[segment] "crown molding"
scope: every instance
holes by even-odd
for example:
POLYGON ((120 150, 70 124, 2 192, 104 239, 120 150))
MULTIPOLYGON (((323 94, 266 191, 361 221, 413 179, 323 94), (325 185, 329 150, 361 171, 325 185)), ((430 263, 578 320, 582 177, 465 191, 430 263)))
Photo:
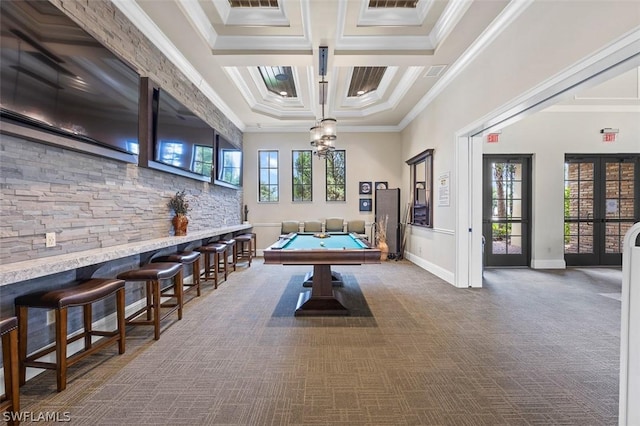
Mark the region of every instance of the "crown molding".
POLYGON ((450 65, 449 69, 434 85, 429 91, 404 118, 399 124, 399 128, 403 129, 417 117, 420 113, 426 109, 429 104, 453 82, 469 65, 477 57, 522 13, 535 1, 533 0, 524 0, 520 1, 511 1, 500 14, 466 50, 460 56, 454 63, 450 65))

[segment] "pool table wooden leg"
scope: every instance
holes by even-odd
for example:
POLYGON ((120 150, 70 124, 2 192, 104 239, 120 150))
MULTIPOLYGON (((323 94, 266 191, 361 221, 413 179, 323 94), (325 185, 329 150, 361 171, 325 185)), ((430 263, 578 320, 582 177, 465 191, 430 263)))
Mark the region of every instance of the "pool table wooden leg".
POLYGON ((333 290, 331 269, 331 265, 314 265, 313 282, 311 291, 307 291, 302 293, 298 301, 298 305, 295 312, 295 316, 322 316, 349 315, 349 311, 341 302, 338 298, 338 294, 334 294, 333 290))

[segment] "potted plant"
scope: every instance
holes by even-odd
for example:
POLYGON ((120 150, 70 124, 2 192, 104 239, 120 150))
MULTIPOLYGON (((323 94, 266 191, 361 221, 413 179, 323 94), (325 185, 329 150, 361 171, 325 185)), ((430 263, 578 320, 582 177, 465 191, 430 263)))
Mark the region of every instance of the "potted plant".
POLYGON ((385 215, 384 219, 379 220, 376 225, 376 231, 377 229, 376 236, 377 246, 381 252, 381 260, 387 260, 388 254, 389 249, 386 241, 387 239, 387 231, 388 215, 385 215))
POLYGON ((186 215, 189 210, 190 210, 189 203, 186 199, 185 189, 178 192, 173 196, 170 199, 167 206, 174 211, 175 215, 172 220, 174 228, 174 236, 183 236, 187 235, 187 231, 188 219, 186 215))

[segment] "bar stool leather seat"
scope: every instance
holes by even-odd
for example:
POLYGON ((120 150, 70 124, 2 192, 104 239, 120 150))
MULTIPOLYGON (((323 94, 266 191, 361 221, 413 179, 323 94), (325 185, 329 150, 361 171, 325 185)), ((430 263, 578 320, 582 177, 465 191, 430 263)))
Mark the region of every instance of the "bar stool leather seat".
POLYGON ((227 248, 227 253, 225 256, 225 262, 228 262, 228 265, 233 267, 233 271, 237 271, 236 267, 238 259, 238 250, 237 252, 238 247, 234 238, 229 239, 222 239, 215 242, 219 243, 226 244, 227 248), (228 261, 229 257, 231 257, 231 261, 228 261))
POLYGON ((124 319, 125 307, 124 281, 120 279, 109 279, 93 278, 71 287, 53 290, 35 292, 17 297, 14 302, 18 313, 19 347, 20 373, 20 384, 24 384, 26 379, 26 367, 34 367, 56 370, 57 387, 58 393, 66 388, 67 376, 67 368, 89 355, 97 351, 110 343, 117 342, 120 355, 125 352, 125 323, 124 319), (55 310, 55 328, 56 342, 55 346, 43 349, 27 357, 28 319, 28 308, 42 308, 55 310), (117 327, 116 331, 98 331, 92 329, 92 304, 113 294, 116 294, 116 305, 117 327), (70 338, 67 337, 67 327, 68 307, 82 306, 83 310, 84 326, 83 332, 70 338), (67 345, 84 337, 84 350, 67 358, 67 345), (54 363, 35 360, 55 350, 57 359, 54 363), (101 336, 106 338, 92 344, 92 336, 101 336))
MULTIPOLYGON (((227 251, 227 245, 223 243, 212 243, 196 248, 196 250, 204 254, 204 276, 205 280, 211 280, 211 271, 213 271, 214 289, 217 289, 220 282, 219 269, 221 262, 224 258, 227 251)), ((225 281, 228 277, 228 270, 226 262, 223 262, 223 270, 225 281)))
POLYGON ((234 237, 237 244, 237 261, 241 262, 245 260, 247 261, 247 266, 250 267, 251 265, 253 254, 253 237, 249 234, 242 234, 234 237))
POLYGON ((142 281, 146 282, 146 305, 126 318, 126 324, 131 325, 152 325, 154 328, 154 339, 159 341, 160 335, 160 329, 161 321, 177 310, 178 320, 182 320, 183 300, 183 283, 182 274, 183 266, 181 263, 167 262, 157 262, 144 265, 139 268, 118 274, 118 278, 129 282, 142 281), (176 300, 173 304, 166 303, 162 305, 161 300, 162 296, 173 298, 176 300), (161 288, 161 281, 172 280, 172 285, 164 289, 161 288), (161 307, 169 307, 170 309, 163 315, 161 315, 161 307), (146 312, 146 319, 141 319, 137 318, 146 312))
MULTIPOLYGON (((183 278, 183 285, 188 288, 183 292, 185 294, 195 289, 196 291, 196 296, 201 296, 200 275, 200 260, 201 254, 197 251, 184 251, 152 258, 152 263, 164 262, 179 263, 183 265, 192 265, 192 283, 185 283, 183 278)), ((184 271, 183 276, 184 278, 184 271)))

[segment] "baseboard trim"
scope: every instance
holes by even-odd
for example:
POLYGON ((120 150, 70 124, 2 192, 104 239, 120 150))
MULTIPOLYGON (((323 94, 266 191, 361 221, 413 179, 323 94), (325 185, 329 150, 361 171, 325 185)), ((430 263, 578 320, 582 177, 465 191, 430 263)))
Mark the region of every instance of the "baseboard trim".
POLYGON ((531 260, 531 269, 566 269, 566 263, 564 260, 552 259, 544 259, 540 260, 531 260))
POLYGON ((411 262, 444 280, 450 284, 455 286, 455 274, 452 272, 432 263, 409 252, 405 252, 405 258, 411 262))

